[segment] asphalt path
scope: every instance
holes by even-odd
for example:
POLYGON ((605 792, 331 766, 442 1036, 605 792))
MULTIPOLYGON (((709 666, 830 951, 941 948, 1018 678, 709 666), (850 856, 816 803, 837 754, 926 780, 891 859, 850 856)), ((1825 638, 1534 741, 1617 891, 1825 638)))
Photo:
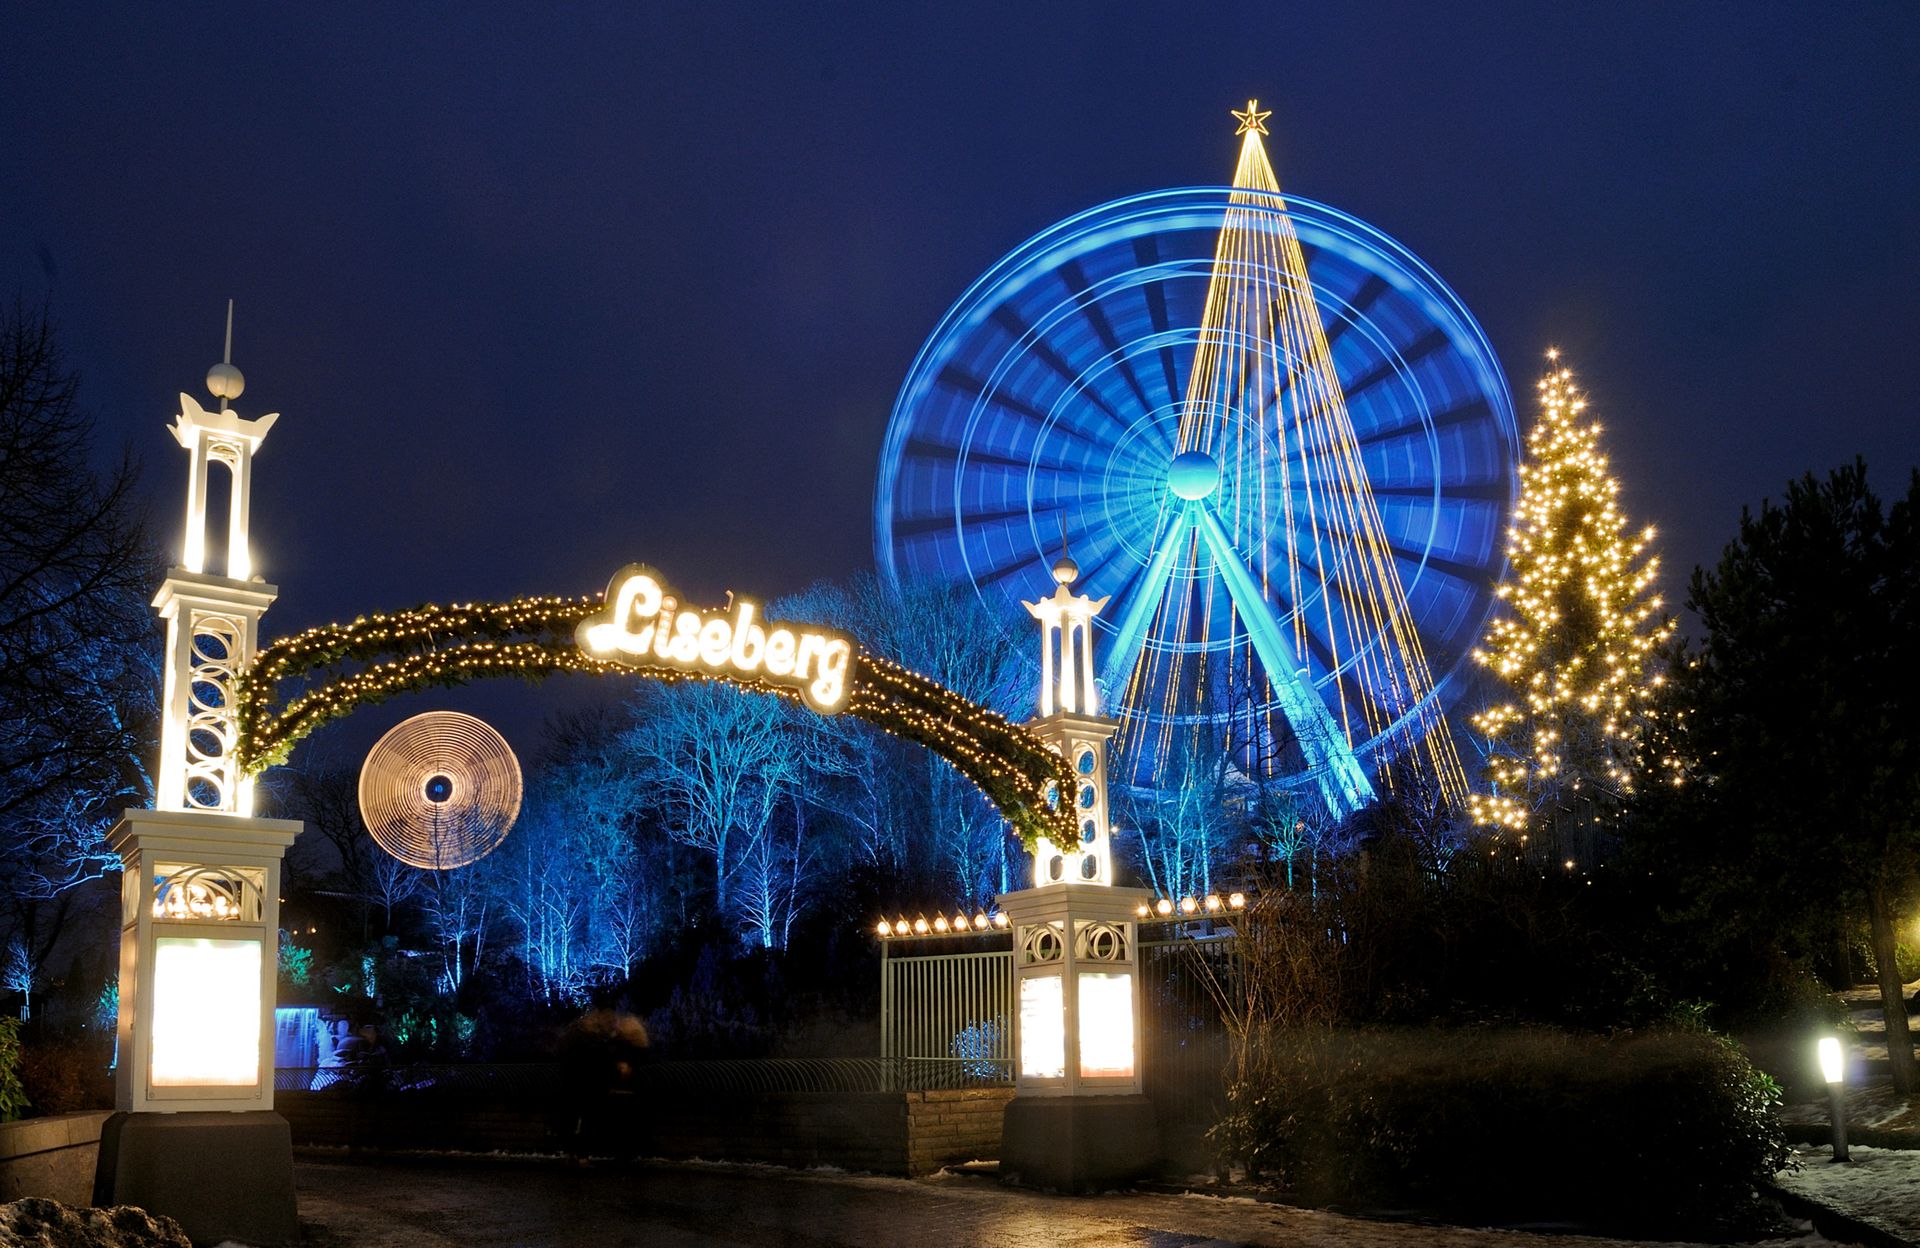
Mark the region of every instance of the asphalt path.
POLYGON ((1074 1198, 1010 1189, 987 1177, 950 1175, 920 1180, 751 1166, 656 1162, 581 1169, 548 1159, 351 1158, 343 1154, 306 1152, 296 1162, 301 1215, 307 1248, 669 1248, 710 1245, 768 1248, 1213 1248, 1225 1245, 1321 1245, 1358 1248, 1596 1248, 1624 1242, 1507 1230, 1477 1230, 1345 1217, 1335 1213, 1199 1195, 1127 1194, 1074 1198))

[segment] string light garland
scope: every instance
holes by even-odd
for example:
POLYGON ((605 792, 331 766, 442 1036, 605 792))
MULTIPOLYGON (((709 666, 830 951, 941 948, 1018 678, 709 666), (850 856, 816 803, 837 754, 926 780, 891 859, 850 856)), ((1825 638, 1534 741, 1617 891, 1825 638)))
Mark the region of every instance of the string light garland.
MULTIPOLYGON (((286 761, 297 744, 317 728, 365 706, 421 689, 462 686, 480 678, 511 676, 538 681, 557 672, 580 672, 666 681, 713 680, 802 703, 795 688, 746 678, 598 659, 577 647, 574 632, 581 621, 603 609, 603 597, 524 597, 504 603, 434 604, 315 627, 264 647, 236 686, 237 759, 249 776, 286 761), (282 688, 296 681, 299 687, 289 695, 282 688)), ((1030 853, 1042 838, 1066 845, 1078 837, 1074 812, 1056 797, 1076 789, 1070 765, 1028 730, 928 678, 862 649, 855 656, 844 712, 937 753, 977 787, 1000 812, 1030 853)))
POLYGON ((1470 794, 1470 809, 1477 824, 1516 832, 1528 829, 1542 800, 1563 786, 1576 791, 1589 782, 1618 795, 1630 793, 1644 721, 1664 677, 1649 670, 1654 651, 1671 637, 1676 624, 1653 589, 1660 561, 1650 551, 1653 526, 1631 532, 1618 504, 1619 486, 1598 446, 1602 427, 1584 416, 1588 401, 1555 351, 1548 351, 1549 370, 1539 384, 1541 410, 1521 465, 1522 495, 1509 533, 1508 554, 1513 573, 1496 591, 1505 608, 1493 620, 1474 660, 1497 674, 1518 697, 1489 706, 1472 720, 1491 746, 1486 776, 1492 791, 1470 794))

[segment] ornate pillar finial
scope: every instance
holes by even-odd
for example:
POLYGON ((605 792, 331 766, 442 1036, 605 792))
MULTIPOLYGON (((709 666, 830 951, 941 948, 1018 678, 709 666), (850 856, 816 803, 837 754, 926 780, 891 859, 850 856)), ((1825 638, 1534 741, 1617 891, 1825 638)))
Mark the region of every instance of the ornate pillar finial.
POLYGON ((1076 778, 1075 792, 1056 795, 1058 801, 1072 803, 1081 831, 1078 845, 1058 847, 1043 839, 1039 844, 1034 877, 1036 886, 1068 880, 1112 884, 1107 784, 1107 747, 1118 722, 1099 715, 1099 693, 1092 661, 1093 620, 1109 600, 1072 591, 1081 570, 1068 553, 1063 532, 1062 553, 1052 566, 1053 595, 1023 605, 1041 626, 1042 674, 1038 718, 1028 725, 1072 765, 1076 778))
POLYGON ((252 780, 241 774, 233 757, 237 730, 233 710, 233 684, 254 656, 259 619, 278 593, 254 575, 250 544, 251 462, 279 415, 274 412, 249 421, 230 406, 244 392, 245 378, 231 362, 233 305, 229 300, 223 361, 207 370, 206 389, 221 403, 211 412, 183 391, 171 434, 189 456, 189 476, 180 564, 172 569, 155 602, 167 629, 160 766, 156 777, 156 808, 251 815, 252 780), (210 480, 216 464, 231 473, 223 568, 209 569, 207 536, 210 480))

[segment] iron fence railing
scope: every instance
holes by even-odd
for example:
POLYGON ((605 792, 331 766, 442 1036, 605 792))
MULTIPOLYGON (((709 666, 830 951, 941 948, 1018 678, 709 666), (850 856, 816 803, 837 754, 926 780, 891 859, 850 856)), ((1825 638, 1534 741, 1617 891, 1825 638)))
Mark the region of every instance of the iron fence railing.
POLYGON ((767 1058, 670 1061, 643 1064, 635 1068, 632 1084, 635 1090, 660 1094, 691 1093, 726 1095, 801 1092, 839 1092, 850 1093, 935 1090, 990 1086, 1010 1082, 1010 1061, 989 1066, 969 1059, 882 1058, 767 1058))
MULTIPOLYGON (((643 1060, 634 1067, 627 1086, 651 1094, 754 1095, 787 1092, 884 1092, 1006 1086, 1013 1082, 1012 1021, 1012 953, 1008 948, 981 951, 883 957, 881 983, 881 1056, 872 1058, 784 1058, 643 1060)), ((1220 1002, 1237 984, 1240 954, 1231 927, 1197 931, 1169 924, 1159 932, 1145 925, 1139 949, 1144 1026, 1139 1048, 1145 1087, 1165 1119, 1203 1120, 1218 1116, 1231 1044, 1220 1002)), ((531 1098, 563 1096, 566 1076, 559 1063, 519 1063, 283 1068, 275 1071, 275 1092, 439 1092, 531 1098)))
POLYGON ((535 1097, 558 1093, 563 1083, 559 1065, 552 1063, 374 1065, 309 1068, 276 1068, 274 1084, 276 1092, 323 1092, 346 1093, 357 1091, 405 1092, 426 1091, 535 1097))
MULTIPOLYGON (((811 1092, 854 1093, 939 1090, 997 1086, 1011 1083, 1011 1059, 958 1058, 770 1058, 643 1061, 635 1065, 623 1087, 634 1092, 664 1097, 696 1094, 716 1097, 811 1092)), ((559 1063, 416 1065, 385 1067, 278 1068, 275 1072, 276 1093, 311 1092, 339 1095, 433 1093, 498 1096, 535 1099, 560 1097, 564 1090, 565 1071, 559 1063)))
POLYGON ((883 1058, 899 1062, 949 1065, 952 1077, 974 1085, 1012 1082, 1012 953, 1010 948, 894 957, 883 944, 881 980, 881 1051, 883 1058))
POLYGON ((1142 1068, 1145 1090, 1163 1121, 1201 1123, 1217 1121, 1224 1108, 1227 1072, 1231 1063, 1231 1038, 1221 1000, 1231 999, 1239 981, 1241 953, 1233 932, 1228 928, 1197 937, 1178 933, 1142 940, 1140 948, 1143 1000, 1142 1068))

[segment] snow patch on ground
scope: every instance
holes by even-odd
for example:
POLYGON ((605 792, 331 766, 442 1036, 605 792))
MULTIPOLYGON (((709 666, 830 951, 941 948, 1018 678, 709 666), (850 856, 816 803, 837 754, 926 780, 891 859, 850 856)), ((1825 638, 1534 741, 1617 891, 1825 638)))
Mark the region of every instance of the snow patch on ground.
MULTIPOLYGON (((1849 1129, 1920 1134, 1920 1094, 1904 1097, 1887 1084, 1866 1085, 1846 1088, 1846 1110, 1849 1129)), ((1825 1097, 1786 1104, 1781 1111, 1782 1121, 1790 1125, 1825 1127, 1830 1123, 1830 1108, 1825 1097)))
POLYGON ((1849 1163, 1832 1163, 1828 1148, 1801 1146, 1793 1150, 1801 1169, 1781 1172, 1774 1181, 1786 1190, 1910 1242, 1920 1242, 1920 1151, 1851 1146, 1849 1163))
POLYGON ((1191 1190, 1180 1193, 1182 1199, 1204 1200, 1223 1205, 1244 1205, 1251 1206, 1272 1203, 1258 1200, 1252 1197, 1241 1195, 1219 1195, 1191 1190))

